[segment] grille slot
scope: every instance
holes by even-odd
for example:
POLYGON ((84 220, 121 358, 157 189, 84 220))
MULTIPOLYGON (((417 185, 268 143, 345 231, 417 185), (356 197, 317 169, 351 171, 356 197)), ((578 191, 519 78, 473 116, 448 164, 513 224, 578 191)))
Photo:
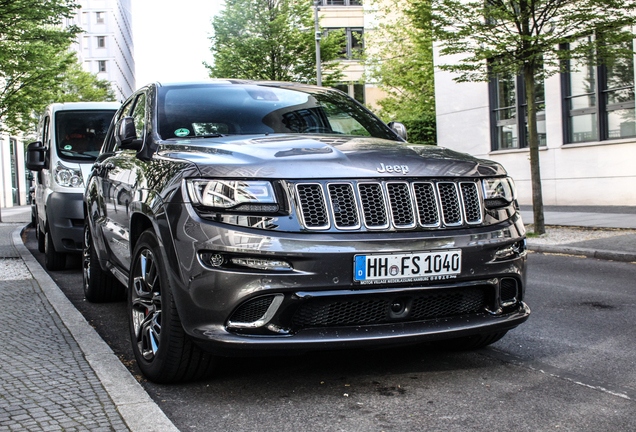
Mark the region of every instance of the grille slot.
POLYGON ((365 225, 369 228, 374 229, 379 229, 388 228, 388 216, 381 185, 380 183, 359 183, 358 187, 363 213, 365 225))
POLYGON ((394 226, 401 228, 411 228, 415 226, 415 221, 412 202, 408 183, 404 182, 398 183, 387 183, 386 187, 388 194, 391 209, 391 213, 394 226))
POLYGON ((310 299, 297 310, 292 319, 292 324, 295 329, 318 327, 328 327, 420 321, 430 319, 436 319, 480 312, 487 306, 487 300, 486 289, 481 286, 468 288, 454 289, 432 292, 424 292, 416 293, 407 301, 411 303, 410 312, 399 317, 391 316, 390 309, 394 299, 390 296, 343 300, 336 298, 327 300, 317 299, 310 299))
POLYGON ((413 185, 418 213, 419 222, 422 226, 431 227, 439 226, 440 222, 438 208, 435 195, 434 187, 432 183, 414 183, 413 185))
POLYGON ((482 219, 481 208, 476 184, 471 182, 462 182, 460 185, 464 210, 465 219, 468 224, 476 224, 481 223, 482 219))
POLYGON ((458 226, 462 224, 462 219, 457 187, 455 183, 449 182, 441 182, 437 184, 444 223, 449 226, 458 226))
POLYGON ((294 182, 299 213, 303 227, 312 230, 329 230, 332 226, 337 230, 376 230, 426 228, 452 228, 462 226, 483 224, 484 204, 480 192, 481 183, 477 181, 389 181, 385 182, 346 180, 337 182, 319 181, 311 183, 294 182))
POLYGON ((298 184, 296 187, 299 203, 302 210, 303 221, 306 227, 310 229, 323 229, 329 227, 329 219, 326 207, 322 186, 319 184, 298 184))
POLYGON ((337 228, 344 229, 355 229, 360 227, 360 221, 358 213, 354 190, 352 185, 347 183, 328 184, 329 196, 331 201, 334 223, 337 228))

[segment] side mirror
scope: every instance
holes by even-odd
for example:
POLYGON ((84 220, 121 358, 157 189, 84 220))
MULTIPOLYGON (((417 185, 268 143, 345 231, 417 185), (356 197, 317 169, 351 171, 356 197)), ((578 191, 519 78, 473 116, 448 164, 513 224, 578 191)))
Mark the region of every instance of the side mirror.
POLYGON ((125 117, 118 123, 116 131, 117 131, 116 136, 117 146, 123 149, 137 150, 138 152, 142 147, 142 140, 138 139, 134 122, 134 118, 129 116, 130 117, 125 117))
POLYGON ((26 163, 25 161, 26 168, 32 171, 40 171, 45 168, 46 162, 46 150, 41 141, 31 143, 27 146, 26 159, 26 163))
POLYGON ((399 136, 406 141, 407 141, 407 132, 406 128, 403 123, 393 121, 389 123, 388 122, 389 129, 390 128, 399 136))

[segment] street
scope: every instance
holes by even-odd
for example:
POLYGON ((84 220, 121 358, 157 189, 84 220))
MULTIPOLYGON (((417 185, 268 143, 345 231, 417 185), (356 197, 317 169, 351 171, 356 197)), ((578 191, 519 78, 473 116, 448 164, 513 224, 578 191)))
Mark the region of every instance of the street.
MULTIPOLYGON (((220 359, 216 376, 209 380, 178 385, 164 386, 142 381, 143 387, 181 431, 403 431, 407 430, 448 431, 590 431, 636 431, 636 338, 634 331, 636 296, 636 264, 556 255, 530 254, 526 301, 532 310, 530 320, 490 347, 474 352, 445 352, 426 345, 373 351, 322 352, 296 356, 220 359)), ((49 273, 64 292, 135 376, 142 379, 134 363, 127 330, 125 303, 91 304, 83 300, 81 269, 78 256, 67 265, 67 270, 49 273)), ((26 231, 26 245, 42 264, 44 256, 38 252, 33 229, 26 231)))

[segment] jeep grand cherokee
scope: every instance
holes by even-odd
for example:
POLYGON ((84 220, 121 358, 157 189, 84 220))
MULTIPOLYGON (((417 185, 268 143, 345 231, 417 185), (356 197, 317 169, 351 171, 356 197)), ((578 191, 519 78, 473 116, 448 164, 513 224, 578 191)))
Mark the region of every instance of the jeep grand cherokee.
POLYGON ((475 348, 491 344, 528 318, 530 311, 524 302, 526 257, 525 232, 517 206, 513 182, 499 164, 434 146, 407 144, 402 124, 386 125, 365 108, 338 90, 286 83, 221 80, 202 83, 148 85, 127 99, 115 116, 84 193, 86 220, 83 262, 85 295, 89 301, 109 301, 127 294, 132 347, 141 371, 152 381, 165 382, 195 379, 209 373, 214 356, 418 343, 432 341, 458 348, 475 348))

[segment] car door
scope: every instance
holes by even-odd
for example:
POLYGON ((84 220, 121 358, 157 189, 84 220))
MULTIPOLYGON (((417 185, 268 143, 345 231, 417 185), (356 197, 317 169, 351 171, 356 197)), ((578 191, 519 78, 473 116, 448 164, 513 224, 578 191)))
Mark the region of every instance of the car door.
MULTIPOLYGON (((129 237, 130 229, 130 212, 137 180, 138 165, 143 162, 136 158, 136 151, 115 148, 113 154, 102 162, 102 168, 100 174, 104 204, 104 236, 110 252, 111 262, 127 272, 130 261, 130 241, 129 237)), ((126 110, 118 120, 128 115, 134 117, 138 138, 142 139, 145 128, 146 110, 146 92, 140 92, 131 99, 130 110, 126 110)))

